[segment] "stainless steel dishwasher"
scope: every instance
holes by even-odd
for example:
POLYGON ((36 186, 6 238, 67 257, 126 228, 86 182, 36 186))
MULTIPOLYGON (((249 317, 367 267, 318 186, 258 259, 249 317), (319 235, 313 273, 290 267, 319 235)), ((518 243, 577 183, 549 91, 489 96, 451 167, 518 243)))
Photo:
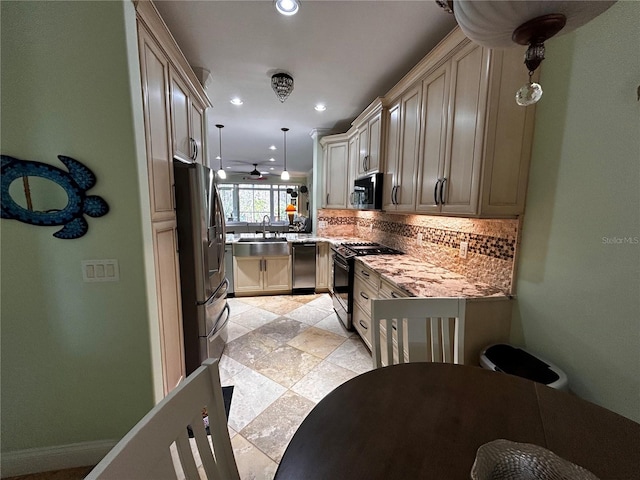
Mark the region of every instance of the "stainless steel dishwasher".
POLYGON ((292 262, 293 266, 292 271, 292 288, 295 293, 302 293, 307 291, 311 292, 315 291, 316 269, 316 242, 306 242, 304 243, 292 243, 292 262))

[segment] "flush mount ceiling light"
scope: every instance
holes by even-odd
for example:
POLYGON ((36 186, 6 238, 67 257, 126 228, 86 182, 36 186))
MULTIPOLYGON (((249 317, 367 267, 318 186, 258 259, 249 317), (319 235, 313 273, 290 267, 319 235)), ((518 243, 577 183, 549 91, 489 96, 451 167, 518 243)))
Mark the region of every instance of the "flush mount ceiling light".
POLYGON ((269 150, 275 151, 276 149, 277 151, 277 147, 275 145, 271 145, 269 148, 269 150))
POLYGON ((224 125, 218 124, 214 125, 218 128, 219 134, 219 154, 218 158, 220 159, 220 167, 218 171, 217 172, 218 177, 221 179, 226 179, 226 173, 223 168, 222 161, 222 155, 221 150, 222 152, 221 143, 221 131, 224 126, 224 125))
POLYGON ((287 170, 286 163, 286 132, 290 129, 284 127, 280 129, 283 133, 284 137, 284 169, 281 175, 281 179, 287 181, 291 178, 287 170))
POLYGON ((240 98, 236 97, 232 99, 231 98, 230 103, 236 106, 238 106, 243 105, 243 101, 240 98))
POLYGON ((283 103, 286 100, 293 90, 294 86, 294 80, 292 76, 284 72, 280 72, 272 75, 271 80, 271 86, 279 100, 283 103))
POLYGON ((295 15, 298 11, 301 3, 297 0, 275 0, 275 6, 277 11, 281 14, 286 16, 290 16, 295 15))
POLYGON ((326 106, 323 104, 318 104, 313 108, 317 111, 322 112, 326 110, 326 106))
POLYGON ((436 0, 437 4, 454 15, 461 29, 469 39, 483 46, 491 48, 504 48, 519 44, 528 46, 524 62, 528 70, 529 81, 516 92, 516 101, 519 105, 526 106, 536 103, 542 97, 542 88, 538 83, 534 83, 531 78, 535 70, 545 57, 544 42, 560 32, 567 33, 583 25, 608 9, 615 1, 606 0, 586 1, 564 0, 491 0, 484 1, 470 0, 436 0))

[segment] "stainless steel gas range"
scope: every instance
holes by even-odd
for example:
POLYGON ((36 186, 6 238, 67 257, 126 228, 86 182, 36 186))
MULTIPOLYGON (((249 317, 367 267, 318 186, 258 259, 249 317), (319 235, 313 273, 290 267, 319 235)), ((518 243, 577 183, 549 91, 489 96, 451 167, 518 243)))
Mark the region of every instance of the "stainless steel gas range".
POLYGON ((401 251, 375 243, 365 242, 360 242, 356 243, 344 243, 332 246, 333 266, 333 283, 332 296, 334 309, 345 327, 349 330, 353 329, 352 321, 353 303, 354 265, 355 257, 367 255, 387 255, 404 254, 401 251))

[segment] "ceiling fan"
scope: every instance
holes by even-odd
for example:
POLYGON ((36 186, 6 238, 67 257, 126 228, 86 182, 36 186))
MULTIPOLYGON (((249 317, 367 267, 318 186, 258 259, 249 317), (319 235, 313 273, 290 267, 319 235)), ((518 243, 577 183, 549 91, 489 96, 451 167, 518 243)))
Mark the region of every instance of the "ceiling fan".
POLYGON ((253 164, 254 168, 249 174, 249 178, 253 180, 257 180, 265 178, 261 172, 257 170, 257 163, 255 163, 253 164))

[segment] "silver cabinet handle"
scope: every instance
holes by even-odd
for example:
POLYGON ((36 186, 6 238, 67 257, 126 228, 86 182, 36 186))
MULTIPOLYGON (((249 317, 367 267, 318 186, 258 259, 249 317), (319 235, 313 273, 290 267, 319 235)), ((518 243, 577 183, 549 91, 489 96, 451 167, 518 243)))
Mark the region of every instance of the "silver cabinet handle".
POLYGON ((366 330, 368 330, 368 326, 361 320, 359 320, 359 322, 360 326, 366 330))
POLYGON ((326 205, 330 204, 329 203, 329 193, 327 193, 326 196, 326 205))
POLYGON ((399 298, 401 297, 394 292, 391 292, 391 297, 394 298, 399 298))
POLYGON ((366 272, 363 270, 361 270, 361 274, 366 277, 370 277, 370 275, 366 272))
POLYGON ((443 206, 445 202, 444 199, 444 194, 445 184, 447 180, 446 177, 442 179, 440 190, 440 202, 443 206))
POLYGON ((368 300, 369 300, 369 298, 364 292, 360 292, 360 296, 365 299, 368 300))
POLYGON ((437 193, 438 192, 438 188, 440 181, 440 179, 438 179, 435 184, 434 191, 434 201, 435 205, 439 205, 437 193))

